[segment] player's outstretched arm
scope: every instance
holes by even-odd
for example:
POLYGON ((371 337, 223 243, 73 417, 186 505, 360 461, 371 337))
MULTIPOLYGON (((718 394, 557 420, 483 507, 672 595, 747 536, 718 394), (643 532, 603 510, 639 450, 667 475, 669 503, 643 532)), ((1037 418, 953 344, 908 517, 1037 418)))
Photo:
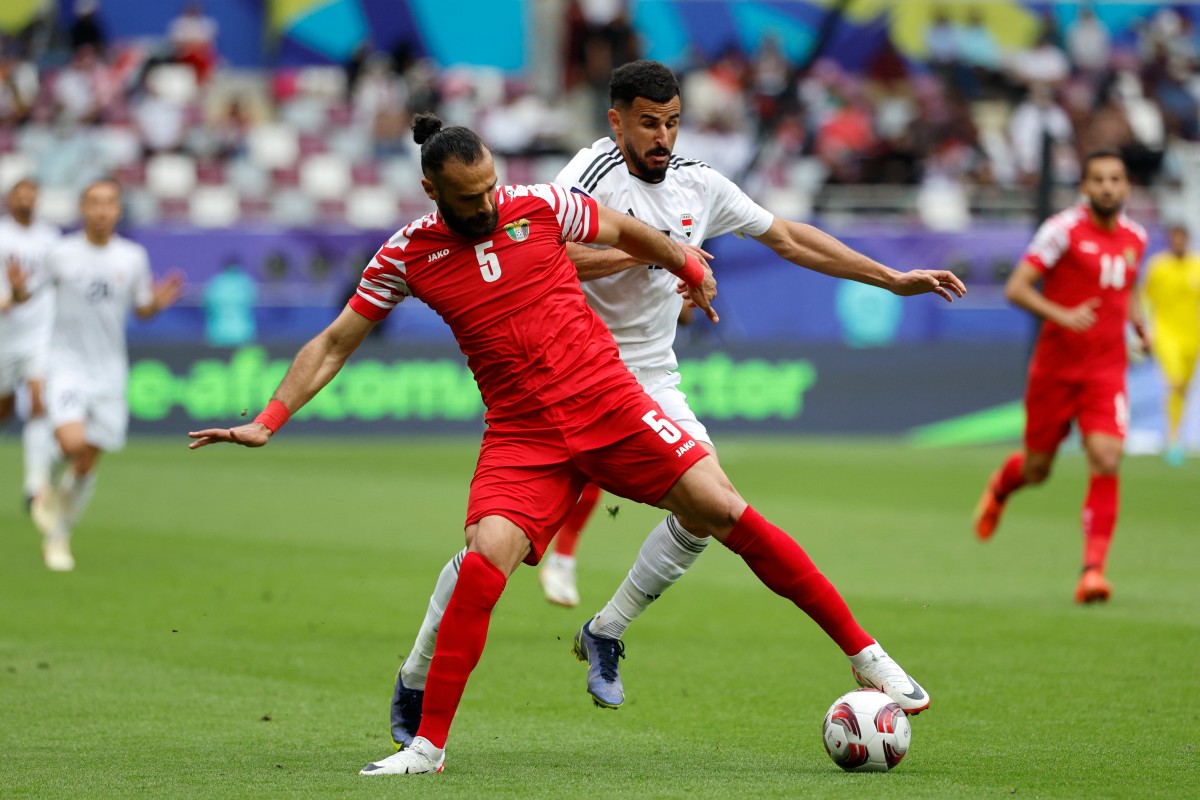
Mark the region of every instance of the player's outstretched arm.
POLYGON ((173 270, 163 279, 154 283, 151 292, 151 301, 134 309, 139 319, 148 319, 169 308, 179 299, 185 284, 184 274, 178 270, 173 270))
POLYGON ((835 238, 812 226, 776 217, 766 232, 754 238, 770 248, 782 258, 800 266, 837 278, 849 279, 886 289, 899 296, 910 296, 927 293, 937 294, 949 302, 965 294, 967 288, 958 277, 946 270, 915 270, 903 272, 890 268, 854 250, 835 238))
POLYGON ((238 444, 249 447, 260 447, 266 444, 273 432, 302 407, 335 377, 351 354, 356 350, 376 323, 355 312, 347 305, 333 322, 299 351, 269 403, 267 410, 252 422, 237 427, 208 429, 189 433, 191 449, 222 442, 238 444))
POLYGON ((615 247, 626 252, 641 263, 661 265, 680 278, 689 287, 689 297, 714 322, 720 320, 710 303, 716 296, 716 283, 710 268, 696 252, 684 248, 650 226, 632 217, 599 204, 599 229, 594 243, 615 247))

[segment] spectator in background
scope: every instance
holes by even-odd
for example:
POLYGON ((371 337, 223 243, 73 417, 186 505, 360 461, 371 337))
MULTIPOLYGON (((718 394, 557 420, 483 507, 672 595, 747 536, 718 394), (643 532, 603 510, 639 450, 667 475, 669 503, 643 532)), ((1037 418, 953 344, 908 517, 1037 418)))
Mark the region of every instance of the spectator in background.
POLYGON ((235 347, 253 342, 256 337, 256 322, 254 312, 258 291, 256 281, 245 271, 236 255, 227 258, 221 271, 208 282, 204 290, 205 332, 207 343, 217 347, 235 347))
POLYGON ((1107 29, 1090 6, 1082 6, 1075 22, 1067 32, 1066 43, 1070 60, 1082 74, 1095 76, 1108 69, 1112 55, 1111 38, 1107 29))
POLYGON ((38 69, 31 63, 20 59, 8 44, 0 54, 0 125, 12 126, 24 123, 30 116, 39 86, 38 69))
POLYGON ((946 8, 940 8, 935 11, 932 22, 926 30, 925 43, 931 65, 937 71, 943 72, 952 69, 959 57, 959 47, 958 32, 946 8))
POLYGON ((211 139, 215 155, 222 160, 234 158, 243 155, 246 151, 247 135, 254 122, 244 98, 235 95, 229 99, 219 117, 210 124, 211 139))
POLYGON ((1033 47, 1019 53, 1012 59, 1011 70, 1017 82, 1030 86, 1044 84, 1054 87, 1066 80, 1070 74, 1070 63, 1064 53, 1055 43, 1055 37, 1052 29, 1047 28, 1040 36, 1033 47))
POLYGON ((1074 148, 1073 127, 1065 111, 1056 103, 1053 89, 1047 84, 1038 83, 1031 87, 1028 96, 1013 112, 1008 126, 1019 179, 1027 184, 1036 182, 1041 171, 1044 137, 1050 137, 1052 174, 1057 182, 1063 183, 1072 181, 1078 174, 1078 163, 1074 148))
POLYGON ((77 0, 74 7, 75 17, 68 31, 70 45, 73 54, 82 48, 89 48, 96 52, 103 53, 108 39, 99 18, 99 0, 77 0))
POLYGON ((837 107, 817 132, 815 143, 815 153, 827 167, 832 181, 842 183, 852 183, 860 181, 864 159, 876 143, 870 109, 860 91, 847 87, 838 87, 834 94, 837 107))
POLYGON ((147 156, 160 153, 181 151, 186 130, 186 111, 184 105, 163 95, 154 81, 146 81, 146 93, 134 106, 133 117, 140 135, 144 152, 147 156))
POLYGON ((186 6, 181 13, 169 25, 168 36, 178 61, 190 65, 195 71, 198 83, 202 84, 207 81, 217 62, 216 40, 218 29, 217 21, 205 15, 202 4, 197 1, 186 6))
POLYGON ((110 102, 115 99, 116 87, 112 86, 107 69, 97 56, 95 48, 90 45, 83 45, 76 49, 70 62, 59 73, 54 83, 53 94, 58 120, 65 123, 92 124, 99 121, 110 102))

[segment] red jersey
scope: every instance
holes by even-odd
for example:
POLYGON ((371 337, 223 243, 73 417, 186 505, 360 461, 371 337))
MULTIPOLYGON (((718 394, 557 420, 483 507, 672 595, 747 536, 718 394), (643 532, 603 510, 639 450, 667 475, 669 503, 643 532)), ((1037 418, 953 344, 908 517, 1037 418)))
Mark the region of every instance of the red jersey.
POLYGON ((590 242, 597 236, 599 221, 596 201, 586 196, 546 184, 529 186, 505 186, 497 189, 498 224, 491 233, 469 240, 448 229, 437 212, 416 220, 393 235, 368 264, 350 306, 368 319, 381 320, 407 295, 425 301, 450 327, 474 375, 486 407, 488 424, 549 409, 582 390, 619 375, 633 380, 619 359, 618 350, 608 329, 585 301, 574 266, 566 254, 565 241, 590 242))
POLYGON ((1146 247, 1147 235, 1143 227, 1122 214, 1117 216, 1113 230, 1102 229, 1093 222, 1086 206, 1080 205, 1065 210, 1051 217, 1039 228, 1023 259, 1043 275, 1042 290, 1046 298, 1069 309, 1094 298, 1099 298, 1095 323, 1088 330, 1076 333, 1048 320, 1043 321, 1030 368, 1031 374, 1050 373, 1067 380, 1124 378, 1127 359, 1125 331, 1130 293, 1135 284, 1137 271, 1146 247))

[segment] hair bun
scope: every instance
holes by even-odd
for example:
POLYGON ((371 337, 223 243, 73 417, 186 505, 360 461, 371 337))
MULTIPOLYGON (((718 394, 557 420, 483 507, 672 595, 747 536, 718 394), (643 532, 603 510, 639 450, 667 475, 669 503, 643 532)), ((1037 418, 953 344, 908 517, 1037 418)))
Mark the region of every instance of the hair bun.
POLYGON ((423 144, 436 133, 442 130, 443 122, 436 114, 425 112, 415 116, 412 124, 413 136, 415 142, 419 145, 423 144))

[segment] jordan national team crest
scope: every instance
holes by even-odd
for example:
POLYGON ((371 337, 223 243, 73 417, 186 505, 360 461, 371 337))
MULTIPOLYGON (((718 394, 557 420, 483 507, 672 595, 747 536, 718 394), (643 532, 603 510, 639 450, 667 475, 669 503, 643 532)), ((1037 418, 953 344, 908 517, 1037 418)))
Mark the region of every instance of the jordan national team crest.
POLYGON ((524 242, 528 237, 530 224, 528 219, 523 218, 515 222, 506 224, 505 229, 508 236, 515 242, 524 242))
POLYGON ((694 218, 692 214, 688 213, 681 213, 681 224, 684 235, 690 239, 694 228, 694 218))

